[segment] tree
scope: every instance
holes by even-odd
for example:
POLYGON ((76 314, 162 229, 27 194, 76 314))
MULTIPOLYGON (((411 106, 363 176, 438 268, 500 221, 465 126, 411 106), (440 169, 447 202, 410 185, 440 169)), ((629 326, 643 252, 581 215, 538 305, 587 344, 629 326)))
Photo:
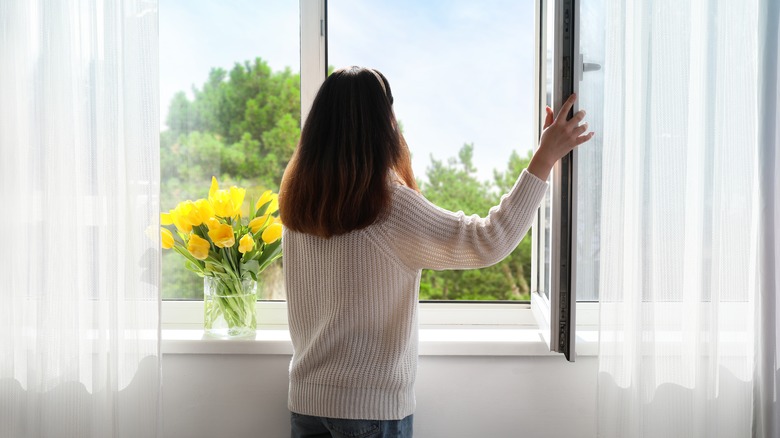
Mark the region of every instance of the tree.
MULTIPOLYGON (((163 132, 162 146, 180 144, 194 132, 207 133, 222 143, 224 149, 220 156, 221 173, 248 180, 257 180, 270 188, 277 188, 284 170, 300 135, 300 75, 294 73, 288 68, 280 72, 273 72, 266 62, 257 57, 253 62, 237 63, 230 72, 217 68, 211 70, 206 81, 201 88, 193 87, 194 101, 189 101, 183 92, 177 93, 171 101, 167 118, 168 131, 163 132)), ((189 147, 188 152, 203 155, 198 151, 189 147)), ((171 174, 163 172, 164 178, 171 174)))

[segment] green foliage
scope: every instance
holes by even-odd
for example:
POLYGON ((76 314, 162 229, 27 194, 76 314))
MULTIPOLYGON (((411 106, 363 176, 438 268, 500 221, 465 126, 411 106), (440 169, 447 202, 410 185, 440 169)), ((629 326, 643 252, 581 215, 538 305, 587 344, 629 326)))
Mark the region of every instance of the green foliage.
MULTIPOLYGON (((180 200, 205 198, 212 176, 217 176, 223 188, 234 184, 247 188, 247 198, 252 204, 265 189, 278 190, 283 172, 297 144, 300 134, 300 75, 288 69, 275 72, 261 58, 236 64, 230 71, 218 68, 212 69, 202 86, 193 88, 191 101, 183 90, 171 99, 166 123, 169 129, 161 133, 161 210, 173 209, 180 200)), ((473 162, 475 149, 473 144, 465 144, 456 157, 440 160, 432 157, 424 181, 418 181, 425 197, 446 209, 485 216, 490 208, 498 203, 500 196, 511 188, 520 172, 529 164, 530 156, 522 158, 515 153, 510 155, 506 172, 495 172, 493 181, 479 181, 473 162)), ((515 251, 501 263, 482 270, 423 272, 419 296, 425 300, 529 300, 531 245, 530 236, 526 236, 515 251)), ((163 297, 167 299, 202 299, 203 279, 187 271, 180 258, 170 250, 163 253, 163 297)), ((257 290, 262 297, 277 299, 283 297, 283 283, 280 264, 276 263, 264 271, 264 290, 257 290)))
POLYGON ((283 171, 300 137, 300 76, 289 69, 274 73, 266 62, 257 57, 253 62, 237 63, 229 73, 222 69, 212 69, 207 80, 201 88, 193 87, 194 100, 190 101, 183 92, 177 93, 171 102, 166 123, 169 129, 161 134, 162 169, 163 183, 174 178, 180 181, 214 175, 223 175, 227 178, 234 177, 255 182, 259 185, 277 190, 283 171))

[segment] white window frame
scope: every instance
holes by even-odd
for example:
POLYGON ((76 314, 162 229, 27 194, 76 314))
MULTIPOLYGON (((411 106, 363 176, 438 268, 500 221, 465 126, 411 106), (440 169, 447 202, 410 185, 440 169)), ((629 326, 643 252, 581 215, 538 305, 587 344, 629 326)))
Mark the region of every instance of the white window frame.
MULTIPOLYGON (((532 303, 488 303, 460 302, 420 303, 418 319, 421 326, 426 327, 518 327, 540 329, 547 343, 549 344, 549 303, 532 299, 532 303)), ((181 301, 163 300, 161 311, 163 316, 162 329, 203 329, 203 301, 193 300, 181 301)), ((256 306, 259 326, 277 329, 288 327, 287 306, 286 301, 257 301, 256 306)), ((578 329, 594 330, 597 325, 599 304, 595 302, 577 302, 578 322, 578 329)))
MULTIPOLYGON (((498 327, 540 329, 543 335, 549 333, 550 302, 541 292, 539 279, 544 275, 544 262, 537 259, 544 244, 542 221, 546 219, 542 210, 536 217, 532 231, 532 256, 531 303, 426 302, 420 303, 418 319, 422 327, 458 328, 465 327, 498 327)), ((327 69, 327 0, 299 0, 300 9, 301 97, 301 124, 305 121, 314 98, 326 75, 327 69)), ((163 300, 161 307, 162 330, 202 330, 203 318, 203 301, 191 300, 163 300)), ((287 303, 283 301, 257 301, 259 327, 274 329, 284 329, 288 328, 287 303)), ((577 303, 578 328, 593 330, 598 319, 598 303, 577 303)), ((540 44, 543 40, 541 21, 542 0, 535 0, 537 51, 535 66, 538 74, 545 63, 545 55, 540 44)), ((537 73, 535 96, 542 96, 545 91, 544 85, 537 73)), ((535 119, 540 120, 540 105, 536 105, 535 119)), ((539 138, 541 126, 537 126, 535 138, 539 138)), ((545 339, 549 346, 549 336, 545 339)))
POLYGON ((300 16, 300 53, 301 57, 300 61, 301 71, 300 79, 301 83, 301 126, 305 121, 317 92, 324 81, 327 73, 327 19, 326 14, 327 0, 299 0, 300 16))

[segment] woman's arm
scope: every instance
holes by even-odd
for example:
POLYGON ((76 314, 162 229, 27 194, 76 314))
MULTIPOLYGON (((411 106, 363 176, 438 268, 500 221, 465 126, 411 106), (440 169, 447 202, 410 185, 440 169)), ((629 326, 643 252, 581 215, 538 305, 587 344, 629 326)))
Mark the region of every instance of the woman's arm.
POLYGON ((578 145, 587 141, 593 136, 593 132, 586 134, 588 123, 580 124, 585 115, 584 111, 577 112, 571 120, 564 120, 577 97, 572 95, 564 104, 557 118, 553 118, 552 110, 548 107, 544 128, 539 147, 533 157, 527 170, 523 172, 510 192, 503 196, 499 205, 491 209, 487 217, 467 216, 462 212, 454 213, 435 206, 418 193, 404 187, 399 187, 395 190, 392 210, 383 228, 388 243, 407 266, 417 269, 465 269, 485 267, 499 262, 511 252, 525 235, 533 222, 535 212, 546 191, 546 180, 554 163, 578 145))
POLYGON ((499 262, 513 250, 527 232, 533 222, 536 210, 547 189, 547 184, 525 170, 510 192, 502 198, 499 205, 492 208, 485 219, 475 215, 467 216, 462 211, 456 212, 447 211, 433 204, 418 193, 404 186, 398 186, 394 191, 392 212, 380 228, 383 232, 385 241, 404 264, 413 269, 468 269, 485 267, 499 262))

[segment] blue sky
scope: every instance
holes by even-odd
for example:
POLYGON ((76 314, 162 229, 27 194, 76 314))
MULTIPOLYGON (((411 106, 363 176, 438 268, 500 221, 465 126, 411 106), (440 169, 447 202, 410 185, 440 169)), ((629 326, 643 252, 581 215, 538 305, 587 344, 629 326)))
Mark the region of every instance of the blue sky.
MULTIPOLYGON (((396 114, 403 124, 406 138, 412 151, 415 174, 422 177, 432 155, 439 159, 454 156, 464 143, 475 143, 475 166, 481 178, 490 179, 493 167, 503 170, 512 149, 524 154, 533 148, 533 0, 495 0, 478 2, 462 0, 419 1, 407 0, 329 0, 329 64, 336 66, 361 65, 379 69, 387 76, 393 89, 396 114)), ((235 62, 261 57, 277 70, 288 66, 299 71, 299 13, 297 0, 230 1, 178 0, 160 0, 160 24, 161 114, 164 122, 168 103, 175 92, 203 84, 211 67, 230 68, 235 62)))

